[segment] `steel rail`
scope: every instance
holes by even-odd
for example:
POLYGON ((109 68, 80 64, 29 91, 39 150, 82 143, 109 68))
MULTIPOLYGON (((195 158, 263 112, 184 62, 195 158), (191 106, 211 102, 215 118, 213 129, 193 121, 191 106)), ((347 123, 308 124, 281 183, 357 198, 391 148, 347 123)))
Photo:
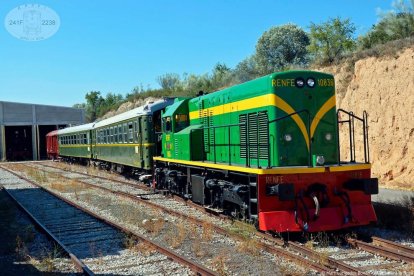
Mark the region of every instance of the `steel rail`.
MULTIPOLYGON (((347 241, 349 244, 353 246, 361 249, 365 251, 385 257, 391 259, 399 261, 404 261, 410 263, 414 263, 414 254, 410 253, 403 252, 394 248, 390 248, 390 246, 386 247, 379 246, 359 240, 356 239, 348 238, 347 241)), ((387 241, 388 242, 386 242, 389 246, 392 242, 387 241)))
MULTIPOLYGON (((127 234, 131 235, 135 237, 141 241, 149 244, 162 254, 174 260, 179 263, 183 264, 187 266, 193 271, 199 275, 203 275, 209 276, 218 274, 200 264, 196 263, 189 259, 176 253, 173 251, 161 245, 156 242, 150 240, 140 234, 130 230, 101 216, 73 202, 50 190, 23 176, 19 175, 13 171, 8 169, 3 166, 0 166, 3 169, 14 175, 19 178, 24 180, 37 187, 49 193, 70 205, 94 217, 103 222, 127 234)), ((92 274, 87 275, 95 275, 91 272, 92 274)))
MULTIPOLYGON (((38 227, 43 232, 47 234, 47 236, 55 242, 67 253, 71 260, 79 271, 81 271, 86 275, 95 275, 78 257, 74 254, 52 233, 26 208, 5 188, 3 186, 2 188, 6 193, 15 203, 18 207, 26 213, 29 217, 38 227)), ((0 167, 8 171, 8 170, 1 166, 0 167)), ((10 173, 14 174, 13 172, 9 171, 10 173)))
POLYGON ((414 248, 412 247, 407 246, 388 240, 383 239, 375 236, 371 237, 371 238, 374 244, 381 246, 390 248, 396 250, 400 252, 403 252, 407 254, 411 254, 411 255, 414 260, 414 248))
MULTIPOLYGON (((413 257, 408 254, 413 254, 414 249, 394 243, 390 241, 373 237, 377 243, 382 242, 382 246, 393 247, 393 249, 405 252, 409 255, 399 257, 399 252, 395 252, 391 249, 384 249, 374 252, 375 248, 370 251, 369 249, 372 248, 369 244, 363 248, 359 248, 368 252, 377 254, 395 260, 403 260, 408 261, 408 259, 413 257), (384 251, 384 255, 380 253, 384 251)), ((181 213, 167 208, 143 199, 134 195, 119 191, 114 191, 107 188, 84 182, 78 179, 76 180, 82 183, 115 194, 136 200, 162 210, 170 214, 186 218, 200 225, 204 224, 202 220, 181 213)), ((319 262, 321 261, 321 255, 315 251, 305 247, 301 244, 289 241, 287 244, 283 241, 279 239, 271 237, 268 233, 258 232, 256 234, 262 238, 275 243, 280 246, 288 246, 294 251, 314 261, 319 262)), ((326 262, 323 266, 316 264, 318 266, 314 267, 315 263, 309 261, 309 265, 316 270, 320 272, 327 272, 326 268, 335 268, 345 272, 355 273, 359 275, 367 275, 361 269, 351 266, 340 260, 329 257, 325 257, 324 261, 326 262)), ((81 175, 90 176, 105 180, 109 180, 136 188, 150 190, 154 190, 146 186, 140 185, 139 186, 125 181, 110 179, 100 176, 92 175, 76 171, 81 175)), ((204 207, 177 196, 173 196, 174 199, 196 208, 201 211, 207 214, 212 214, 211 212, 207 212, 204 207)), ((261 243, 267 252, 275 254, 280 254, 287 251, 284 251, 273 252, 275 248, 265 243, 261 243)), ((217 232, 223 234, 228 234, 228 231, 218 226, 212 225, 217 232)), ((39 164, 43 166, 67 171, 67 170, 44 164, 39 164)), ((228 219, 226 216, 219 214, 213 214, 222 219, 228 219)), ((290 256, 282 255, 294 261, 291 257, 297 257, 296 255, 290 256)), ((298 260, 303 264, 303 259, 298 260)), ((408 262, 414 262, 412 260, 408 262)))
MULTIPOLYGON (((160 210, 171 215, 183 218, 192 222, 199 226, 202 226, 206 223, 202 219, 196 218, 168 208, 144 199, 139 196, 120 191, 112 190, 108 188, 86 182, 81 179, 76 179, 76 181, 88 187, 94 188, 138 202, 160 210)), ((280 256, 281 255, 286 258, 299 264, 303 264, 303 263, 319 272, 332 272, 332 268, 309 261, 282 248, 278 248, 262 242, 260 245, 269 253, 280 256)), ((218 233, 225 235, 229 235, 239 240, 243 239, 240 235, 230 234, 229 231, 219 226, 211 224, 211 227, 218 233)), ((316 253, 312 254, 304 254, 305 250, 301 249, 297 251, 295 246, 291 246, 296 252, 311 258, 314 261, 319 261, 321 256, 316 253)), ((179 197, 174 198, 196 207, 207 214, 211 214, 203 210, 206 209, 189 201, 186 201, 179 197)), ((283 243, 276 239, 269 239, 269 236, 265 235, 260 235, 260 237, 272 242, 276 242, 279 246, 284 247, 283 243)), ((220 216, 221 219, 229 219, 224 216, 220 216)), ((57 174, 54 172, 47 172, 51 174, 57 174)), ((141 188, 135 185, 134 188, 141 188)), ((351 270, 343 270, 347 272, 351 270)), ((102 179, 109 180, 104 178, 102 179)))

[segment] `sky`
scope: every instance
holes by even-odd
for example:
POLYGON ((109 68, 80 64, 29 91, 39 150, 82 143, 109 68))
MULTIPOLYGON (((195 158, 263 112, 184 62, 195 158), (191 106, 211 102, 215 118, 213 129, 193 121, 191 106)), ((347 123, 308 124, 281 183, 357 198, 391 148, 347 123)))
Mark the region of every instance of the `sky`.
MULTIPOLYGON (((211 71, 216 63, 221 62, 233 68, 242 60, 254 53, 257 40, 268 28, 289 23, 294 23, 307 30, 311 22, 318 24, 336 16, 350 19, 355 25, 357 35, 366 33, 378 19, 378 12, 392 9, 392 0, 312 0, 291 0, 287 1, 267 0, 204 0, 155 0, 151 1, 131 0, 39 0, 35 2, 12 0, 0 0, 0 101, 7 101, 66 106, 72 106, 77 103, 85 102, 85 94, 90 91, 101 91, 102 96, 110 92, 124 95, 141 84, 145 87, 158 88, 157 77, 166 73, 186 73, 203 74, 211 71), (45 40, 35 41, 27 41, 19 39, 10 34, 8 25, 13 17, 8 16, 10 11, 23 4, 38 4, 48 7, 59 16, 60 24, 55 34, 45 40)), ((50 11, 41 13, 49 15, 50 11)))

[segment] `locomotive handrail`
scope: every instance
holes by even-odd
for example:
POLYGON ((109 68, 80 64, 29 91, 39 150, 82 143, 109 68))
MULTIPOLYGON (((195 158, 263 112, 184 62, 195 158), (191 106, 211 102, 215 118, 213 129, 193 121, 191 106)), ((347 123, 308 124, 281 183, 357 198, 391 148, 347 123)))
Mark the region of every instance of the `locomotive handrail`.
MULTIPOLYGON (((308 134, 310 134, 310 120, 311 122, 310 114, 309 110, 305 109, 303 109, 289 114, 272 120, 267 122, 270 125, 272 123, 291 117, 294 115, 302 113, 307 113, 308 117, 307 130, 308 134)), ((311 167, 312 165, 312 139, 309 139, 309 147, 308 166, 311 167)), ((268 167, 271 167, 270 162, 271 162, 270 157, 270 143, 269 146, 268 151, 269 149, 268 156, 268 167)))
MULTIPOLYGON (((247 126, 247 122, 243 123, 233 124, 214 126, 202 127, 203 130, 208 129, 213 129, 213 148, 214 163, 216 163, 216 157, 215 130, 219 128, 228 128, 228 152, 229 156, 228 160, 228 164, 231 165, 231 134, 230 127, 239 127, 245 125, 247 126)), ((308 109, 303 109, 275 119, 268 121, 268 125, 285 119, 301 113, 306 113, 308 118, 307 127, 307 132, 310 133, 310 113, 308 109)), ((257 128, 257 145, 256 143, 257 151, 257 157, 256 155, 257 162, 257 166, 260 167, 260 153, 259 132, 259 128, 257 128)), ((249 167, 250 158, 249 153, 249 145, 247 137, 248 132, 246 128, 246 134, 245 132, 246 138, 246 166, 249 167)), ((311 166, 312 162, 312 142, 310 138, 309 145, 308 166, 311 166)), ((270 139, 268 139, 267 152, 268 150, 268 168, 272 167, 271 166, 270 140, 270 139)), ((191 129, 190 133, 196 130, 195 129, 191 129)), ((203 154, 203 161, 205 159, 203 154)), ((269 129, 268 134, 269 136, 269 129)))
POLYGON ((355 135, 355 118, 363 124, 363 133, 364 155, 364 159, 365 163, 370 163, 369 148, 368 125, 368 114, 364 109, 362 118, 357 116, 352 112, 345 111, 344 109, 337 109, 337 125, 338 123, 337 131, 337 135, 338 165, 341 165, 340 152, 339 124, 348 123, 349 125, 349 134, 350 156, 350 162, 356 163, 356 158, 355 135), (341 112, 348 115, 348 120, 340 120, 340 116, 341 112))

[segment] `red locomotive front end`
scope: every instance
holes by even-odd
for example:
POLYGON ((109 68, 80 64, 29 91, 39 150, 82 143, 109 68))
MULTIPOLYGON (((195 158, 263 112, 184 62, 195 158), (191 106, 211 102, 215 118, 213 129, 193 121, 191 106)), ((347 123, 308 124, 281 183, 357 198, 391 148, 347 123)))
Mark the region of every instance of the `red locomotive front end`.
POLYGON ((371 201, 371 195, 378 193, 378 180, 370 177, 370 164, 347 165, 313 168, 299 168, 279 174, 266 174, 258 176, 258 217, 260 230, 282 232, 307 231, 312 232, 333 230, 368 224, 377 220, 371 201))

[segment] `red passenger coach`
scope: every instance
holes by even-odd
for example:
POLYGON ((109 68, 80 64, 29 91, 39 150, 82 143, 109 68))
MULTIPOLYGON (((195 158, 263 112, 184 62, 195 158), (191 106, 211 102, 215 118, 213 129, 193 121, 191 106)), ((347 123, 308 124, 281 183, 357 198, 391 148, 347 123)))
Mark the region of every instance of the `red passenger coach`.
POLYGON ((58 150, 58 137, 57 135, 58 131, 56 130, 51 132, 46 135, 47 153, 48 160, 49 159, 53 159, 51 160, 57 159, 59 153, 58 150))

